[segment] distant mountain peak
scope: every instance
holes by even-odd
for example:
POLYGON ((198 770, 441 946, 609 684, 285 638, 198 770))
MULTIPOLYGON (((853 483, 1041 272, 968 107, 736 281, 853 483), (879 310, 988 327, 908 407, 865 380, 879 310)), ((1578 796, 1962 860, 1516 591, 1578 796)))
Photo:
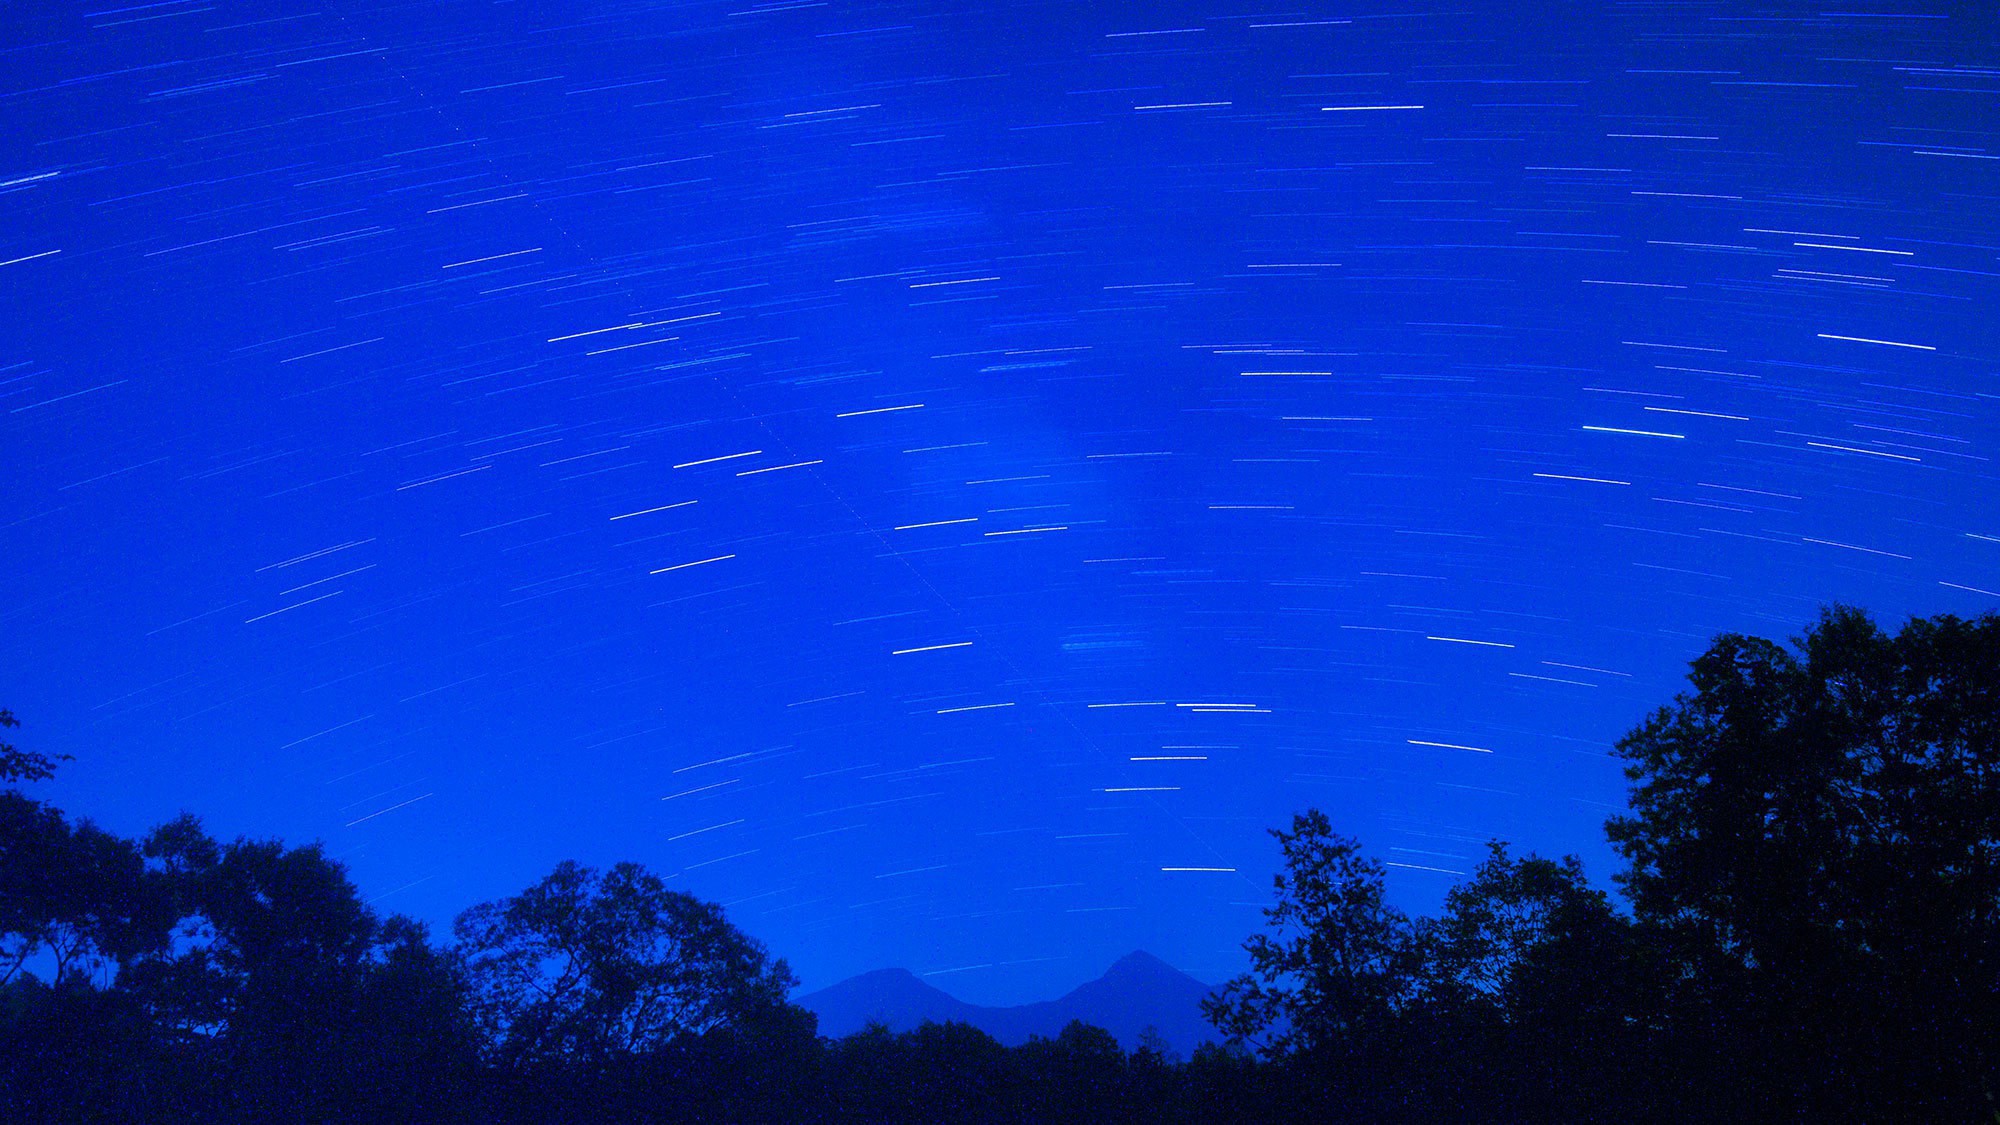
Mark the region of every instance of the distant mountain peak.
POLYGON ((819 1016, 821 1034, 840 1038, 876 1021, 896 1032, 910 1031, 924 1022, 963 1021, 986 1032, 1005 1045, 1019 1045, 1033 1036, 1053 1039, 1070 1020, 1080 1020, 1111 1032, 1127 1050, 1136 1048, 1141 1032, 1151 1026, 1184 1056, 1202 1042, 1219 1038, 1200 1015, 1200 1002, 1211 989, 1149 952, 1136 950, 1119 958, 1099 978, 1083 983, 1058 999, 1007 1007, 985 1007, 962 1002, 903 968, 883 969, 860 974, 799 998, 797 1002, 819 1016))
POLYGON ((1144 950, 1136 950, 1121 957, 1111 965, 1105 976, 1122 971, 1140 971, 1151 973, 1163 971, 1178 974, 1180 971, 1154 955, 1144 950))

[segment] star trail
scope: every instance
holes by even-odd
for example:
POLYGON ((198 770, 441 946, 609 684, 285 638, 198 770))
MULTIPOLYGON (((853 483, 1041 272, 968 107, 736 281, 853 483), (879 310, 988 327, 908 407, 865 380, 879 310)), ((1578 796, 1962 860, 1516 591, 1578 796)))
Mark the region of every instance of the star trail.
POLYGON ((41 752, 73 754, 48 797, 126 835, 191 810, 216 834, 325 841, 374 906, 432 922, 530 885, 560 861, 637 861, 714 902, 815 988, 874 967, 946 970, 964 999, 1004 1005, 1053 996, 1140 947, 1211 981, 1239 971, 1278 860, 1267 831, 1310 804, 1388 863, 1393 900, 1428 913, 1495 836, 1546 854, 1578 853, 1601 885, 1616 868, 1599 829, 1626 796, 1611 744, 1670 698, 1715 632, 1792 637, 1829 601, 1902 617, 2000 609, 2000 288, 2000 29, 1990 11, 1922 0, 1856 11, 1714 2, 1265 8, 1021 3, 169 2, 107 7, 26 2, 0 15, 0 483, 0 641, 6 696, 41 752))

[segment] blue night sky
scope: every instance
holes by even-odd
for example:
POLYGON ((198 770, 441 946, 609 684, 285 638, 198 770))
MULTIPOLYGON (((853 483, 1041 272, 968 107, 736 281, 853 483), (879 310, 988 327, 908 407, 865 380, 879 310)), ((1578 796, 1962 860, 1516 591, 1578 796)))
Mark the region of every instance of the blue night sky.
POLYGON ((17 744, 76 758, 34 793, 126 835, 191 810, 216 834, 324 841, 376 907, 432 922, 530 885, 561 860, 640 862, 714 902, 815 986, 894 965, 981 1004, 1052 997, 1140 947, 1210 981, 1241 970, 1278 855, 1265 830, 1314 805, 1386 863, 1394 902, 1429 913, 1492 836, 1613 874, 1600 826, 1626 793, 1610 744, 1670 697, 1715 632, 1795 636, 1824 602, 1853 601, 1882 619, 2000 609, 2000 315, 2000 31, 1982 5, 1380 3, 1293 7, 965 3, 176 2, 24 4, 0 15, 0 700, 24 720, 17 744))

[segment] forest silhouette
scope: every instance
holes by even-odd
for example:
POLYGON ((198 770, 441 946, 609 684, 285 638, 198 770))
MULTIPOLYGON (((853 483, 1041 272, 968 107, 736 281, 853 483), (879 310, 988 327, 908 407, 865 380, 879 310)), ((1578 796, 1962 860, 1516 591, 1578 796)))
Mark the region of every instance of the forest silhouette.
POLYGON ((1434 917, 1410 918, 1385 902, 1384 867, 1313 809, 1273 832, 1283 857, 1265 927, 1245 942, 1251 967, 1203 1004, 1224 1043, 1179 1060, 1154 1043, 1127 1054, 1108 1032, 1081 1024, 1011 1049, 963 1023, 819 1038, 812 1015, 791 1002, 792 972, 708 904, 630 862, 599 872, 567 861, 519 895, 465 910, 446 942, 404 916, 378 917, 322 846, 211 838, 191 815, 125 840, 18 789, 51 776, 60 759, 0 743, 0 965, 0 1117, 21 1122, 832 1122, 2000 1121, 2000 615, 1915 619, 1890 635, 1857 609, 1832 606, 1791 646, 1724 633, 1691 666, 1688 687, 1615 745, 1631 784, 1629 813, 1607 821, 1617 895, 1591 887, 1578 860, 1512 854, 1501 840, 1434 917))

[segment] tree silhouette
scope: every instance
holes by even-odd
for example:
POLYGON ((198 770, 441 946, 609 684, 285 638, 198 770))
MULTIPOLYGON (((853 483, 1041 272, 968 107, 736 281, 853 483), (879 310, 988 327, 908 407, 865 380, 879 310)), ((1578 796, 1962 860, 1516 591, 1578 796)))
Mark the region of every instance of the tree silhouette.
POLYGON ((1269 1058, 1345 1050, 1379 1033, 1408 987, 1407 963, 1412 933, 1408 918, 1384 902, 1383 866, 1361 855, 1359 842, 1333 834, 1328 818, 1316 809, 1294 816, 1291 831, 1271 830, 1282 847, 1284 869, 1274 877, 1277 902, 1263 912, 1276 935, 1256 933, 1245 944, 1253 972, 1235 978, 1202 1004, 1205 1016, 1233 1040, 1250 1043, 1269 1058))
MULTIPOLYGON (((166 921, 156 903, 148 901, 141 858, 136 847, 84 821, 72 825, 59 810, 10 788, 0 792, 0 986, 17 978, 38 955, 44 956, 51 983, 62 983, 74 973, 94 974, 163 940, 166 921)), ((56 759, 0 743, 0 782, 46 779, 52 775, 56 759)), ((0 708, 0 730, 20 725, 11 712, 0 708)))
POLYGON ((1503 1105, 1525 1120, 1584 1120, 1625 1116, 1640 1102, 1641 1076, 1628 1071, 1645 1049, 1647 1029, 1641 1017, 1656 990, 1633 922, 1615 912, 1606 893, 1589 886, 1578 858, 1509 857, 1505 842, 1495 840, 1474 876, 1448 893, 1442 917, 1420 921, 1414 965, 1416 995, 1401 1017, 1404 1056, 1425 1069, 1425 1093, 1464 1112, 1490 1112, 1503 1105))
POLYGON ((1034 1037, 1015 1051, 1026 1080, 1026 1106, 1037 1120, 1118 1120, 1125 1093, 1127 1057, 1109 1031, 1071 1019, 1053 1040, 1034 1037))
MULTIPOLYGON (((1690 688, 1617 744, 1633 785, 1630 814, 1607 822, 1630 914, 1587 883, 1578 860, 1511 855, 1499 840, 1435 918, 1411 920, 1384 903, 1384 869, 1311 809, 1274 834, 1283 855, 1266 930, 1245 942, 1252 967, 1202 1004, 1230 1041, 1177 1064, 1152 1036, 1129 1058, 1107 1032, 1082 1024, 1011 1049, 966 1024, 818 1040, 812 1015, 787 1002, 791 972, 706 904, 629 862, 602 873, 567 862, 522 894, 465 911, 442 950, 410 919, 378 919, 321 847, 213 838, 189 815, 128 841, 10 789, 0 790, 0 1111, 10 1121, 920 1122, 1089 1121, 1848 1121, 2000 1119, 2000 616, 1914 620, 1891 637, 1856 610, 1834 607, 1790 646, 1725 634, 1691 665, 1690 688)), ((0 782, 45 779, 57 759, 0 745, 0 782)))
POLYGON ((1510 995, 1517 994, 1521 982, 1516 979, 1529 957, 1550 941, 1612 917, 1607 896, 1587 885, 1580 862, 1572 855, 1559 862, 1532 855, 1510 859, 1505 841, 1489 841, 1488 856, 1470 879, 1447 892, 1444 916, 1423 927, 1423 989, 1438 1000, 1505 1011, 1510 995))
POLYGON ((472 1098, 478 1060, 478 1031, 470 1012, 470 988, 454 953, 431 946, 424 924, 394 915, 380 925, 370 957, 360 967, 351 1019, 355 1033, 349 1037, 349 1067, 355 1104, 393 1110, 409 1120, 444 1121, 472 1098))
MULTIPOLYGON (((150 1028, 144 1013, 125 996, 107 991, 120 962, 163 943, 172 918, 147 878, 137 846, 85 822, 72 823, 58 810, 10 788, 0 792, 0 1106, 9 1117, 27 1121, 139 1120, 162 1107, 148 1092, 150 1028)), ((51 775, 57 759, 0 744, 0 782, 43 780, 51 775)), ((11 713, 0 709, 0 730, 19 726, 11 713)))
POLYGON ((1833 607, 1789 651, 1763 639, 1724 634, 1691 667, 1692 694, 1684 692, 1617 745, 1632 781, 1631 814, 1609 820, 1606 833, 1630 865, 1619 878, 1637 915, 1677 964, 1676 1020, 1703 1033, 1745 1074, 1743 1114, 1946 1118, 1994 1113, 1993 1074, 2000 1057, 2000 864, 2000 616, 1914 620, 1889 637, 1856 608, 1833 607))
POLYGON ((473 987, 477 1014, 497 1061, 512 1069, 562 1059, 583 1062, 644 1050, 723 1027, 771 1022, 797 982, 783 961, 768 962, 763 947, 727 922, 720 907, 666 888, 662 880, 635 863, 620 863, 605 874, 565 861, 538 884, 511 898, 475 906, 460 915, 455 925, 473 987))
MULTIPOLYGON (((58 755, 53 758, 44 754, 20 750, 5 741, 0 741, 0 782, 30 781, 43 780, 53 776, 55 762, 71 760, 70 755, 58 755)), ((0 730, 18 728, 20 724, 10 710, 0 708, 0 730)))
POLYGON ((125 978, 167 1024, 187 1034, 230 1043, 278 1038, 318 1041, 326 1008, 345 1009, 345 992, 372 946, 379 925, 339 865, 326 858, 318 844, 288 849, 278 842, 242 840, 220 845, 208 837, 194 817, 184 816, 151 832, 144 850, 166 881, 178 921, 173 945, 128 965, 125 978))
POLYGON ((55 983, 77 973, 110 982, 106 973, 116 964, 163 943, 171 918, 146 874, 138 847, 85 821, 71 824, 58 810, 13 791, 0 792, 0 985, 13 979, 41 954, 55 983))

